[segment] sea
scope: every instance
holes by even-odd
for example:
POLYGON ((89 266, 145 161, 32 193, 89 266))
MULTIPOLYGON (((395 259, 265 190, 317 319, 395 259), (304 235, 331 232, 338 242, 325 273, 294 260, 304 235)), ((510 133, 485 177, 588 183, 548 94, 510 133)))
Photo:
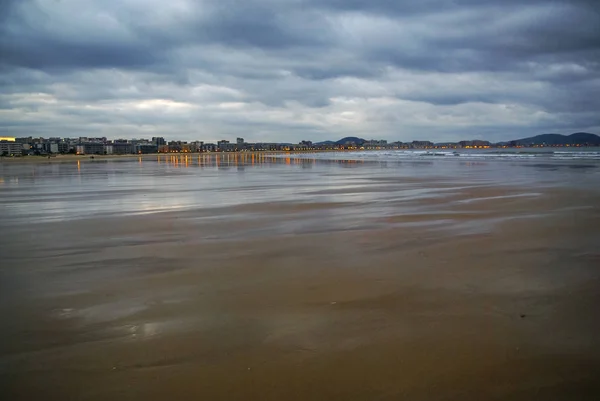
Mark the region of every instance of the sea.
POLYGON ((563 147, 559 148, 500 148, 478 149, 438 149, 390 150, 342 152, 320 153, 316 157, 314 154, 308 155, 296 154, 295 157, 315 157, 323 159, 377 160, 408 160, 425 159, 441 157, 460 158, 464 160, 492 160, 496 159, 515 160, 550 160, 554 161, 561 160, 600 160, 600 147, 563 147))

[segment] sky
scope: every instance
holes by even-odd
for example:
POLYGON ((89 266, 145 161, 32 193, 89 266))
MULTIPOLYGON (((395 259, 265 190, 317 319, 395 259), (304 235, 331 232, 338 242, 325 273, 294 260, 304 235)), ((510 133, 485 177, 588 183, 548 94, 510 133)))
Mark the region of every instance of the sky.
POLYGON ((240 136, 251 142, 286 142, 334 140, 347 136, 404 141, 416 140, 451 141, 465 139, 507 140, 545 133, 570 133, 582 131, 600 134, 600 3, 596 0, 421 0, 417 1, 345 0, 0 0, 0 136, 105 136, 109 138, 146 138, 159 135, 169 139, 216 141, 240 136))

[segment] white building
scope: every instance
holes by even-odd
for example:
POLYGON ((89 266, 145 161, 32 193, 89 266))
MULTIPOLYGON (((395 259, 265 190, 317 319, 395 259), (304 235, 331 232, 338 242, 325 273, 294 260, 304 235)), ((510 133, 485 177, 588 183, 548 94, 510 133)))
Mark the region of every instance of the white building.
POLYGON ((22 155, 23 145, 14 141, 2 140, 0 142, 0 155, 22 155))

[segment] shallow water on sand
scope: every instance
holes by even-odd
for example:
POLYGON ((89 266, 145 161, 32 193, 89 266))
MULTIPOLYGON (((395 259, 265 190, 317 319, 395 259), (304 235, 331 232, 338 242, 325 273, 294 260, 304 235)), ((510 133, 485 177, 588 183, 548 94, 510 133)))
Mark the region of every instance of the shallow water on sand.
MULTIPOLYGON (((107 216, 151 213, 178 210, 200 210, 268 202, 319 203, 346 202, 366 213, 384 212, 389 202, 412 201, 434 197, 440 197, 469 188, 508 186, 530 187, 533 195, 536 188, 550 186, 592 188, 600 183, 600 162, 536 163, 455 161, 405 161, 323 160, 304 155, 300 158, 277 156, 233 154, 229 155, 173 156, 147 157, 131 160, 86 160, 67 163, 27 164, 0 164, 0 203, 6 211, 3 224, 17 224, 107 216)), ((314 154, 321 158, 330 154, 314 154)), ((354 154, 348 152, 347 157, 353 158, 354 154)))
POLYGON ((358 160, 349 153, 344 161, 324 155, 249 155, 151 156, 132 159, 0 164, 0 261, 0 395, 7 399, 105 399, 350 400, 407 398, 415 400, 510 399, 594 400, 599 398, 600 347, 597 314, 600 290, 600 163, 590 160, 530 161, 414 160, 358 160))

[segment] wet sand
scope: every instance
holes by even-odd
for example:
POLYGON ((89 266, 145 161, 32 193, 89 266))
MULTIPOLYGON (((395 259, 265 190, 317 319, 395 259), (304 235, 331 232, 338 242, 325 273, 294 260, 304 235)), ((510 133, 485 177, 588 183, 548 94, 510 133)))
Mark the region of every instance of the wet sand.
POLYGON ((478 164, 371 164, 271 159, 257 163, 207 160, 184 163, 133 162, 37 167, 3 168, 0 200, 8 215, 1 223, 0 310, 3 316, 0 346, 0 390, 4 399, 159 400, 167 399, 256 400, 538 400, 596 400, 600 398, 600 324, 596 306, 600 304, 600 200, 596 168, 582 169, 536 167, 504 163, 478 164))

